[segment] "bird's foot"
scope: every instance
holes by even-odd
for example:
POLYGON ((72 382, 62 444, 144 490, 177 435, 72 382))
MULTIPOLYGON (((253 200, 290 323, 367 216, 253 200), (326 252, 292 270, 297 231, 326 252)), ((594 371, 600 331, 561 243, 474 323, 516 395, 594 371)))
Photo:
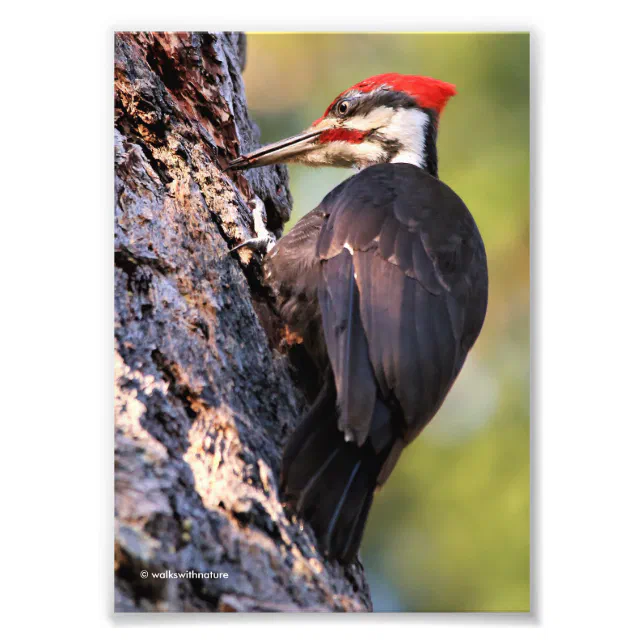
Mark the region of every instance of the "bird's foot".
POLYGON ((265 207, 263 202, 258 196, 250 200, 253 205, 252 213, 253 217, 253 227, 257 236, 239 244, 231 249, 230 253, 244 248, 248 248, 266 253, 270 251, 276 243, 276 236, 267 229, 267 219, 265 207))

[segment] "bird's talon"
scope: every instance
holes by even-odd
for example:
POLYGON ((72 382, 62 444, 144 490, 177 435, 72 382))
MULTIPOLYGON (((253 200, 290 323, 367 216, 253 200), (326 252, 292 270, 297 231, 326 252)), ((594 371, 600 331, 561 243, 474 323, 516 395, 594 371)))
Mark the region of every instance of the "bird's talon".
POLYGON ((268 230, 266 226, 266 213, 263 201, 256 196, 250 202, 253 206, 252 210, 253 220, 253 227, 258 237, 247 240, 239 244, 230 250, 230 253, 246 248, 267 253, 272 249, 276 242, 275 235, 268 230))
POLYGON ((229 252, 231 253, 240 250, 244 248, 249 248, 253 250, 262 251, 268 252, 272 246, 275 242, 274 239, 267 237, 255 237, 243 242, 232 248, 229 252))

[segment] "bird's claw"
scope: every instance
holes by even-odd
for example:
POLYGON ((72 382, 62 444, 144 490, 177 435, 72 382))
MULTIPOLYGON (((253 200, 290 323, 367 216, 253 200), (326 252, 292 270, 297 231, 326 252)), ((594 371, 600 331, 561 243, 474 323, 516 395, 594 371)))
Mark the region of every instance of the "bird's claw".
POLYGON ((258 198, 254 198, 251 203, 253 203, 252 216, 253 214, 253 227, 258 237, 250 239, 239 244, 230 250, 231 253, 240 250, 244 248, 248 248, 266 253, 270 251, 276 243, 276 236, 268 230, 266 226, 266 213, 264 204, 262 200, 258 198))
POLYGON ((231 253, 245 248, 249 248, 253 250, 268 252, 275 243, 275 239, 273 235, 269 233, 267 236, 253 238, 239 244, 230 250, 231 253))

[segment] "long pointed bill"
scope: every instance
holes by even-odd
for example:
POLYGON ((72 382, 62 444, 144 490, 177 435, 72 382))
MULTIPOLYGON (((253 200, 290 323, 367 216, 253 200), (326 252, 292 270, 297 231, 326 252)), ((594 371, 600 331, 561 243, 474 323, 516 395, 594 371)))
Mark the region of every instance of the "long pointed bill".
POLYGON ((315 148, 318 136, 333 128, 325 128, 314 130, 308 130, 302 133, 265 146, 245 155, 240 156, 229 163, 227 170, 241 170, 253 167, 257 167, 279 163, 286 162, 315 148))

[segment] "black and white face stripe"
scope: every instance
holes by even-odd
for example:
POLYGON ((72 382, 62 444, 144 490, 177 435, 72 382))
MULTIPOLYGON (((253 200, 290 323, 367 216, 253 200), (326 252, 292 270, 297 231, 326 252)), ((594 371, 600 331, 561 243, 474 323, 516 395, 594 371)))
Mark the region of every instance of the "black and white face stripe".
POLYGON ((347 91, 335 101, 322 118, 314 122, 311 127, 300 134, 267 146, 231 162, 232 169, 282 162, 291 162, 314 166, 354 167, 357 171, 381 163, 408 163, 424 169, 437 177, 436 142, 437 115, 433 110, 421 108, 413 97, 405 93, 380 87, 370 92, 347 91))
POLYGON ((418 165, 437 177, 437 163, 436 140, 438 118, 434 110, 421 108, 413 97, 405 93, 382 87, 371 92, 365 93, 358 90, 350 90, 339 97, 330 108, 327 118, 336 119, 340 126, 366 132, 364 140, 359 146, 360 150, 355 150, 356 161, 354 165, 360 169, 377 163, 390 162, 404 162, 418 165))
POLYGON ((356 116, 368 114, 378 107, 389 107, 394 109, 401 108, 405 109, 418 108, 416 100, 404 93, 391 90, 384 88, 380 88, 368 93, 364 93, 357 90, 350 90, 336 100, 329 113, 342 119, 346 119, 356 116), (348 104, 348 108, 346 112, 341 112, 338 108, 345 100, 348 104))

